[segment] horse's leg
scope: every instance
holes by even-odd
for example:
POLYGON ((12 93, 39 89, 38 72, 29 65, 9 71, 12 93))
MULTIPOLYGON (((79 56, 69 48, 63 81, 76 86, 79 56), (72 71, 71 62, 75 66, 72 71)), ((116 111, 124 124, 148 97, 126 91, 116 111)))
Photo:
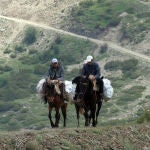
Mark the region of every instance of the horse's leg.
POLYGON ((89 120, 89 124, 90 124, 92 116, 90 111, 89 120))
POLYGON ((89 126, 89 118, 88 111, 86 109, 84 114, 85 120, 85 126, 89 126))
POLYGON ((95 115, 96 109, 96 103, 95 106, 92 107, 91 110, 92 123, 92 126, 95 127, 96 125, 95 115))
POLYGON ((63 126, 66 127, 66 114, 67 104, 64 104, 61 108, 61 109, 63 116, 64 122, 63 126))
POLYGON ((97 105, 99 106, 97 106, 96 117, 96 125, 98 123, 98 119, 99 113, 102 105, 102 101, 103 100, 99 101, 97 105))
POLYGON ((77 125, 78 128, 80 126, 79 119, 80 118, 79 113, 79 109, 80 109, 78 105, 76 103, 75 105, 76 111, 78 124, 77 125))
POLYGON ((50 122, 52 129, 54 127, 54 123, 53 123, 51 114, 52 110, 52 107, 49 106, 49 115, 48 115, 50 122))
POLYGON ((59 125, 60 116, 59 109, 61 107, 56 107, 55 110, 56 111, 55 118, 55 127, 58 127, 59 125))

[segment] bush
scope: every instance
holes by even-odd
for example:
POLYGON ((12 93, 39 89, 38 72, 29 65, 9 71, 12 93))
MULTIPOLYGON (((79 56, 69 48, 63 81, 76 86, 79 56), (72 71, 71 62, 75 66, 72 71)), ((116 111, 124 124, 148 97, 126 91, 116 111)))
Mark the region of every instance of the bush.
POLYGON ((87 8, 92 6, 93 4, 94 6, 94 2, 92 0, 88 0, 84 2, 79 3, 81 4, 79 5, 83 7, 83 8, 87 8))
POLYGON ((0 66, 0 71, 7 72, 11 71, 13 69, 7 65, 3 66, 0 66))
POLYGON ((14 53, 13 53, 9 56, 12 58, 16 58, 17 55, 14 53))
POLYGON ((138 124, 146 122, 150 122, 150 110, 146 109, 147 110, 144 110, 140 117, 137 119, 137 123, 140 123, 138 124))
POLYGON ((3 102, 1 100, 0 105, 0 109, 1 107, 0 112, 10 111, 8 110, 14 111, 18 111, 20 107, 20 105, 13 102, 5 102, 7 101, 3 102))
POLYGON ((16 45, 15 47, 15 51, 18 52, 22 52, 26 51, 26 48, 21 45, 16 45))
POLYGON ((106 70, 114 71, 122 68, 121 65, 121 61, 109 61, 111 62, 107 62, 104 67, 105 71, 106 70))
POLYGON ((106 63, 104 67, 104 69, 112 71, 119 70, 119 69, 122 70, 123 75, 124 73, 124 78, 129 78, 133 79, 137 78, 140 74, 140 72, 138 70, 138 60, 136 59, 129 59, 122 62, 123 61, 111 61, 106 63))
POLYGON ((106 53, 108 49, 108 45, 106 44, 105 44, 101 46, 100 51, 101 54, 106 53))
POLYGON ((36 40, 36 36, 37 32, 35 28, 33 27, 28 27, 25 31, 25 36, 23 40, 24 43, 28 45, 29 45, 35 42, 36 40))
POLYGON ((146 99, 150 99, 150 95, 146 95, 145 97, 146 99))
POLYGON ((20 63, 31 65, 31 64, 35 64, 39 63, 39 59, 38 56, 24 56, 26 57, 21 57, 18 59, 22 62, 20 63))
POLYGON ((1 79, 0 77, 0 88, 5 87, 3 86, 7 85, 7 80, 5 79, 1 79))
POLYGON ((7 48, 4 50, 4 54, 8 54, 11 53, 11 50, 7 48))
POLYGON ((37 142, 35 141, 31 141, 27 143, 26 144, 26 150, 39 150, 39 146, 37 142))
POLYGON ((37 52, 37 50, 33 49, 29 49, 29 55, 32 54, 38 53, 37 52))

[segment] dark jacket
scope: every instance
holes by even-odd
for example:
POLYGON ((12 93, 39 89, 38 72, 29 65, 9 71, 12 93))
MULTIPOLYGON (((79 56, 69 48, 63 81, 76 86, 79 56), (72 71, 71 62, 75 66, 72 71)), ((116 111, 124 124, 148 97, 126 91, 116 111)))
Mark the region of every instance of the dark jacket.
POLYGON ((52 66, 51 64, 50 66, 46 73, 45 72, 45 77, 48 78, 49 76, 51 80, 57 79, 62 81, 63 79, 64 81, 64 70, 62 65, 58 64, 58 66, 55 70, 52 66))
POLYGON ((82 71, 81 75, 83 76, 87 76, 88 77, 90 75, 94 75, 96 79, 100 78, 100 76, 101 74, 99 65, 95 62, 92 63, 94 64, 88 64, 88 63, 84 65, 82 71))

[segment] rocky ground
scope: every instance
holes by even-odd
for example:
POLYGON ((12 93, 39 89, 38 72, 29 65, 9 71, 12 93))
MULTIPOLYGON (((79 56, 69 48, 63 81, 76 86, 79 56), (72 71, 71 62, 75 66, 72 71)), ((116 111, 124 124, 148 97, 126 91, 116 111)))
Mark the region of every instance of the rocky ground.
POLYGON ((91 127, 87 128, 76 128, 54 129, 46 129, 38 131, 28 130, 24 130, 17 132, 0 133, 0 150, 12 150, 10 149, 29 150, 33 149, 40 150, 58 150, 56 149, 63 150, 63 149, 70 150, 76 149, 89 150, 126 150, 134 149, 143 150, 150 150, 150 124, 145 124, 141 125, 137 125, 119 126, 110 127, 92 128, 91 127))

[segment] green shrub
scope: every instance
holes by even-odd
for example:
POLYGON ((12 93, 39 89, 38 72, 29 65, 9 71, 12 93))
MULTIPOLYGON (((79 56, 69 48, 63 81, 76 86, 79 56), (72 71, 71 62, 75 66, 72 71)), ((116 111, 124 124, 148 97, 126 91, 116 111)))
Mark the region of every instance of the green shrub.
POLYGON ((124 93, 133 94, 138 94, 143 92, 146 88, 147 87, 141 86, 135 86, 131 87, 131 88, 124 91, 124 93))
POLYGON ((145 109, 137 120, 137 123, 140 123, 138 124, 146 122, 150 122, 150 110, 146 109, 145 109))
POLYGON ((13 53, 9 56, 12 58, 16 58, 18 56, 14 53, 13 53))
POLYGON ((7 81, 5 87, 0 88, 0 99, 3 100, 7 101, 14 100, 19 98, 23 98, 28 96, 33 93, 32 86, 33 84, 37 83, 37 79, 34 79, 33 81, 31 74, 31 70, 21 69, 23 70, 20 70, 16 72, 11 72, 11 74, 7 79, 7 81))
POLYGON ((27 51, 26 50, 26 48, 22 45, 16 45, 15 47, 15 51, 20 53, 21 52, 27 51))
POLYGON ((0 71, 7 72, 12 71, 12 68, 10 66, 6 65, 4 66, 0 66, 0 71))
POLYGON ((28 45, 29 45, 35 42, 36 40, 37 30, 33 27, 28 27, 25 31, 25 36, 23 40, 23 42, 28 45))
POLYGON ((141 22, 141 18, 136 18, 138 19, 134 20, 134 17, 130 15, 129 15, 123 19, 122 27, 121 30, 123 34, 122 39, 126 39, 127 38, 132 42, 137 43, 141 42, 144 38, 146 34, 147 30, 148 32, 150 28, 150 19, 147 17, 142 18, 143 22, 142 24, 141 22), (127 21, 129 24, 128 26, 126 23, 127 21))
POLYGON ((137 78, 140 74, 140 71, 138 69, 138 60, 136 59, 127 59, 129 60, 121 61, 116 60, 118 61, 111 61, 106 63, 104 67, 104 69, 112 71, 119 70, 119 69, 122 70, 123 75, 124 73, 124 78, 129 78, 133 79, 137 78))
POLYGON ((6 48, 3 53, 6 54, 12 53, 11 52, 11 50, 7 48, 6 48))
POLYGON ((35 141, 30 141, 26 143, 26 150, 39 150, 39 146, 37 142, 35 141))
POLYGON ((146 99, 150 99, 150 95, 146 95, 145 97, 146 99))
POLYGON ((122 65, 121 61, 109 61, 111 62, 107 62, 104 67, 105 71, 106 70, 114 71, 122 68, 121 65, 122 65))
POLYGON ((9 102, 5 101, 6 102, 1 101, 0 104, 0 108, 1 106, 0 112, 3 112, 11 110, 12 111, 18 111, 20 107, 20 105, 13 102, 9 102))
POLYGON ((101 54, 106 53, 108 49, 108 45, 106 44, 105 44, 101 46, 100 51, 101 54))
POLYGON ((33 54, 37 53, 37 50, 33 49, 29 49, 29 53, 28 51, 29 55, 31 54, 33 54))
POLYGON ((6 79, 0 78, 0 88, 5 87, 7 84, 7 80, 6 79))
POLYGON ((87 8, 95 4, 94 3, 92 0, 88 0, 84 2, 79 3, 81 4, 79 5, 84 8, 87 8))
POLYGON ((38 56, 23 56, 25 57, 20 57, 19 60, 20 60, 22 64, 26 64, 31 65, 39 63, 39 59, 38 56))
POLYGON ((124 150, 136 150, 136 149, 130 141, 131 140, 127 139, 125 141, 125 145, 124 150))

